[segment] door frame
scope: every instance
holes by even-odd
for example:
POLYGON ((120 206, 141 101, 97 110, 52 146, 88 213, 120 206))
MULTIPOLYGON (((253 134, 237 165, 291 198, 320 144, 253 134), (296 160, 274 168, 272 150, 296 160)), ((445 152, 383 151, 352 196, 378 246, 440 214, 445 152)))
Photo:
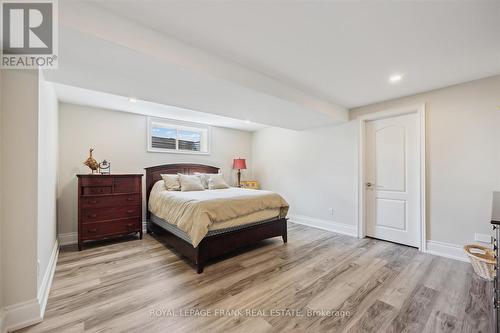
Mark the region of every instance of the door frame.
POLYGON ((358 117, 359 130, 358 145, 359 161, 358 170, 358 219, 357 224, 358 234, 358 238, 366 237, 365 197, 365 191, 364 187, 365 181, 365 151, 366 123, 370 121, 415 113, 418 115, 419 125, 419 137, 420 159, 419 168, 420 184, 419 207, 420 235, 419 250, 424 252, 427 250, 426 221, 426 116, 425 104, 408 106, 395 109, 391 109, 362 115, 358 117))

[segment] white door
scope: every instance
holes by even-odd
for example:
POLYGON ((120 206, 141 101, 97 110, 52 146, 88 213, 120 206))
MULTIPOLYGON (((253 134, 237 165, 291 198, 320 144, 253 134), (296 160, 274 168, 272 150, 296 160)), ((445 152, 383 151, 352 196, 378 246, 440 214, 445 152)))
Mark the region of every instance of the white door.
POLYGON ((366 235, 372 237, 418 247, 420 242, 420 171, 419 115, 415 113, 369 121, 366 124, 366 146, 365 185, 366 235))

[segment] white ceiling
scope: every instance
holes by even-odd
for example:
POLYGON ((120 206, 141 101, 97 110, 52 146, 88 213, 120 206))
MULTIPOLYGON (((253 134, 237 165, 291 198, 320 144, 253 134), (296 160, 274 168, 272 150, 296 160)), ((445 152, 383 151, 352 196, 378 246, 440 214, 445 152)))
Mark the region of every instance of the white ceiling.
POLYGON ((315 95, 350 108, 442 87, 500 73, 500 1, 477 1, 322 1, 296 1, 292 2, 274 1, 183 1, 149 2, 129 1, 100 3, 107 9, 159 31, 264 73, 315 95), (402 72, 406 79, 397 86, 388 85, 388 77, 395 72, 402 72))
POLYGON ((60 68, 45 75, 52 81, 120 96, 136 96, 142 100, 285 128, 300 129, 332 124, 347 120, 346 109, 429 90, 500 73, 500 1, 411 2, 365 1, 347 2, 265 1, 134 1, 78 1, 60 2, 60 68), (397 84, 388 84, 389 75, 402 72, 403 80, 397 84))
POLYGON ((294 129, 300 129, 337 123, 348 120, 348 112, 344 107, 323 100, 267 76, 162 34, 83 1, 73 2, 60 2, 59 17, 60 34, 59 49, 59 69, 47 71, 45 75, 48 81, 121 96, 134 96, 142 100, 167 105, 263 124, 294 129))
POLYGON ((255 131, 266 127, 267 126, 255 123, 216 115, 208 113, 204 113, 178 107, 170 106, 139 100, 134 103, 129 102, 129 97, 120 96, 56 83, 55 82, 54 87, 59 101, 72 104, 83 105, 150 116, 174 119, 184 121, 207 124, 209 125, 230 128, 247 131, 255 131))

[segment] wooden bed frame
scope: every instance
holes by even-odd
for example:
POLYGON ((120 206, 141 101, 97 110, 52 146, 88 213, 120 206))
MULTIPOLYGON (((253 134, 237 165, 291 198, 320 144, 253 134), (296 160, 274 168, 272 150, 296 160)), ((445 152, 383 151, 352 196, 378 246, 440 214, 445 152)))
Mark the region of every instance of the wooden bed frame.
POLYGON ((162 179, 160 174, 192 174, 196 172, 205 173, 218 173, 220 169, 215 167, 197 164, 168 164, 146 168, 146 181, 147 233, 153 232, 166 235, 163 239, 167 245, 172 247, 195 264, 198 273, 202 273, 205 265, 210 260, 231 252, 235 250, 255 243, 262 240, 279 236, 283 238, 285 244, 287 241, 287 218, 279 218, 260 224, 220 234, 205 237, 196 248, 191 244, 173 234, 151 221, 151 214, 149 211, 149 198, 152 187, 157 181, 162 179))

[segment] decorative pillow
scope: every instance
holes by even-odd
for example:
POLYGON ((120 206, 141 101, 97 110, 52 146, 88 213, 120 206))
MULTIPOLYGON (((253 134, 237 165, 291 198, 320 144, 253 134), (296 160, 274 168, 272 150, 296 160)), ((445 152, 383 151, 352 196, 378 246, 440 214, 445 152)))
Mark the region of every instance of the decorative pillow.
POLYGON ((229 186, 225 181, 222 174, 213 174, 211 175, 207 175, 208 177, 208 187, 210 190, 217 189, 222 189, 229 188, 229 186))
POLYGON ((180 191, 181 187, 179 180, 179 176, 175 174, 161 174, 162 179, 164 180, 165 186, 168 191, 180 191))
POLYGON ((214 175, 218 175, 220 174, 216 174, 200 173, 196 172, 193 174, 199 176, 205 189, 208 189, 208 181, 210 176, 214 175))
POLYGON ((197 175, 190 175, 178 174, 179 178, 180 186, 181 191, 197 191, 204 190, 203 183, 202 185, 201 178, 197 175))

